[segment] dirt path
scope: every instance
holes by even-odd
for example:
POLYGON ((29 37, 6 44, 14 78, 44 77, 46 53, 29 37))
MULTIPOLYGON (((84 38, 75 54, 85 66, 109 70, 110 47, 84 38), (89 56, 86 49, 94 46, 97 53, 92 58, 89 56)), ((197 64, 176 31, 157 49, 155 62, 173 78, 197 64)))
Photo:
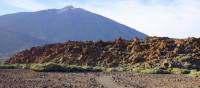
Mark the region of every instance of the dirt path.
POLYGON ((112 80, 112 76, 101 76, 96 78, 97 82, 103 85, 104 87, 109 88, 126 88, 119 85, 116 84, 118 83, 116 83, 112 80))

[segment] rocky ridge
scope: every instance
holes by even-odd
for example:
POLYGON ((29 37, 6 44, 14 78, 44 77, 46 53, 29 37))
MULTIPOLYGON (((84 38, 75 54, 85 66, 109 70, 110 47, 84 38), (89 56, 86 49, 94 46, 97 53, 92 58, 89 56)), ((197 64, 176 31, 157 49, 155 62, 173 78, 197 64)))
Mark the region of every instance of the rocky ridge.
POLYGON ((200 38, 195 38, 191 37, 186 39, 175 39, 164 37, 148 37, 142 40, 135 38, 132 40, 128 41, 121 38, 117 39, 114 41, 96 41, 98 42, 87 41, 83 42, 79 41, 68 41, 64 43, 59 43, 36 47, 32 47, 31 49, 25 50, 21 52, 10 58, 7 62, 12 64, 17 63, 43 63, 50 62, 70 64, 85 65, 94 66, 98 65, 102 65, 112 67, 125 64, 131 64, 136 66, 153 67, 165 68, 172 67, 198 69, 200 69, 200 38))

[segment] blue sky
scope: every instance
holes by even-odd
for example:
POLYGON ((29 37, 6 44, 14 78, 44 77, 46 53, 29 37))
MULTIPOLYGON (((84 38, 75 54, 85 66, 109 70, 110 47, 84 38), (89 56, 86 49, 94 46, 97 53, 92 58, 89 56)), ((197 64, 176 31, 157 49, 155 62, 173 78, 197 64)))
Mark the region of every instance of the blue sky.
POLYGON ((45 9, 58 8, 63 8, 63 7, 68 5, 72 5, 75 7, 83 8, 92 12, 105 16, 114 20, 118 22, 126 25, 133 28, 152 36, 165 36, 177 38, 184 38, 193 36, 194 37, 200 37, 200 0, 0 0, 0 15, 8 14, 18 12, 23 12, 36 11, 45 9))

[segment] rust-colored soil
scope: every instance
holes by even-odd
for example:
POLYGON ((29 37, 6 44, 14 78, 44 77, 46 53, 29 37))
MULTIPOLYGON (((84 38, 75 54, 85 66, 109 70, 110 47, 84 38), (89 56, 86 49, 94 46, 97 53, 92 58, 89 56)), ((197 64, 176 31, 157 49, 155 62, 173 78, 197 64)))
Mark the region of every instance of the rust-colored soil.
POLYGON ((54 73, 38 72, 34 72, 30 70, 14 69, 0 69, 0 88, 112 88, 112 86, 115 86, 115 88, 162 88, 200 88, 200 78, 194 78, 188 77, 185 75, 164 75, 166 74, 158 75, 160 74, 152 75, 150 74, 146 75, 142 74, 124 73, 126 72, 120 73, 54 73))

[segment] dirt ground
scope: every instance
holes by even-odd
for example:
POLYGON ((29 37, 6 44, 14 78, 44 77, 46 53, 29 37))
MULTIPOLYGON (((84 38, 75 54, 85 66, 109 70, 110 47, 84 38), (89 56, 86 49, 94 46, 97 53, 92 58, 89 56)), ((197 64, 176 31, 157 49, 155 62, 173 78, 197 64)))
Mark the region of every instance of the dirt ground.
POLYGON ((44 72, 35 72, 30 70, 14 69, 11 70, 7 69, 0 69, 0 88, 200 88, 200 78, 194 78, 188 77, 184 75, 170 75, 164 74, 166 75, 161 75, 155 74, 157 75, 149 74, 148 75, 142 74, 137 74, 121 72, 122 73, 74 73, 44 72))

